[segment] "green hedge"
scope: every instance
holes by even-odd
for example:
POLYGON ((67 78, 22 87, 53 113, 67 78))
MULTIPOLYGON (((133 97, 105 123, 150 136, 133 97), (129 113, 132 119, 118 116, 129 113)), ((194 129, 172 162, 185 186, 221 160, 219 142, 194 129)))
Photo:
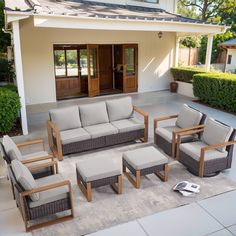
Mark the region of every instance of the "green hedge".
POLYGON ((194 95, 200 99, 202 101, 214 107, 226 110, 230 112, 236 112, 236 75, 234 74, 218 73, 207 73, 203 74, 198 74, 194 75, 193 86, 194 95))
POLYGON ((173 67, 175 68, 171 68, 171 72, 175 81, 180 81, 188 83, 192 83, 193 79, 193 77, 195 74, 204 73, 203 69, 199 68, 191 67, 173 67))
POLYGON ((17 119, 20 108, 21 107, 20 102, 20 98, 18 94, 17 93, 6 88, 0 88, 0 132, 5 133, 10 131, 13 127, 17 119))
POLYGON ((18 91, 17 86, 13 84, 8 84, 4 86, 1 88, 5 88, 17 93, 18 91))

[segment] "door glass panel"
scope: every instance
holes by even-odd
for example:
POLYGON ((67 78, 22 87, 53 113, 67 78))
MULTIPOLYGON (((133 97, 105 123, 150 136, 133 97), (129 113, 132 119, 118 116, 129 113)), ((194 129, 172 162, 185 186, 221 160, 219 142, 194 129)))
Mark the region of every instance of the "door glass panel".
POLYGON ((126 71, 126 75, 135 75, 135 49, 133 48, 126 48, 125 51, 125 57, 126 71))
POLYGON ((65 59, 65 51, 63 50, 55 50, 54 53, 55 69, 56 78, 57 77, 61 77, 66 76, 66 72, 65 59))
POLYGON ((97 49, 95 48, 91 48, 90 51, 90 59, 89 57, 90 63, 90 78, 93 79, 97 77, 96 75, 97 71, 97 49))
POLYGON ((87 49, 80 49, 80 64, 81 76, 88 76, 88 70, 87 55, 87 49))
POLYGON ((67 67, 67 76, 78 76, 78 65, 77 50, 66 50, 67 67))

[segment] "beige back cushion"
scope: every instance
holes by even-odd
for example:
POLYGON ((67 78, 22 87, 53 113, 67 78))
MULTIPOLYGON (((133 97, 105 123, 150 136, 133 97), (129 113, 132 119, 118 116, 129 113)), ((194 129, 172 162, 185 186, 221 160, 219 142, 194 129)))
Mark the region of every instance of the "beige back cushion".
POLYGON ((184 104, 181 109, 179 113, 178 117, 176 121, 176 126, 180 127, 181 128, 186 128, 195 126, 199 125, 201 120, 203 116, 204 115, 200 112, 192 108, 185 104, 184 104))
POLYGON ((20 151, 14 141, 7 135, 6 134, 3 138, 3 143, 6 153, 9 157, 12 160, 16 159, 20 161, 22 160, 22 156, 20 151))
MULTIPOLYGON (((233 128, 225 125, 213 119, 209 118, 210 119, 207 119, 202 137, 202 141, 209 145, 213 145, 220 144, 224 143, 228 141, 233 131, 233 128)), ((220 147, 216 149, 222 152, 226 151, 226 147, 220 147)))
POLYGON ((132 99, 131 97, 125 97, 123 98, 111 100, 106 101, 107 108, 110 122, 112 122, 118 120, 126 119, 131 118, 133 114, 133 110, 132 99))
MULTIPOLYGON (((34 179, 31 173, 26 166, 21 163, 21 162, 17 160, 13 160, 11 163, 12 167, 12 169, 14 173, 16 179, 24 189, 25 190, 31 190, 37 188, 37 184, 34 179)), ((38 201, 39 199, 39 193, 33 193, 35 194, 31 194, 30 197, 32 201, 38 201)))
POLYGON ((50 111, 50 114, 52 122, 56 124, 58 127, 60 131, 68 130, 73 129, 80 128, 81 126, 81 124, 79 110, 78 106, 69 106, 71 107, 67 107, 58 109, 54 109, 50 111))
POLYGON ((106 106, 105 102, 98 102, 98 103, 83 105, 80 106, 80 112, 82 125, 83 127, 90 126, 98 124, 107 123, 109 122, 106 106))

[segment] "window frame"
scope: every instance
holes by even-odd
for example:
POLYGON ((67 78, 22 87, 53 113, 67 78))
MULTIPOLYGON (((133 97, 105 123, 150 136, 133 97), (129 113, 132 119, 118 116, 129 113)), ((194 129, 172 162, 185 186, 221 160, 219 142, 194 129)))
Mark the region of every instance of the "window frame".
POLYGON ((229 54, 227 58, 227 64, 230 65, 232 64, 232 54, 229 54))

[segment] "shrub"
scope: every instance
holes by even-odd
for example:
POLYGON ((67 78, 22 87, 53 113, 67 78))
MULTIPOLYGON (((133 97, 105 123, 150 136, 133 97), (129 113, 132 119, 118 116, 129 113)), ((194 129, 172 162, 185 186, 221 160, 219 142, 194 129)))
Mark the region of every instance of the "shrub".
POLYGON ((226 110, 230 112, 236 112, 236 75, 232 74, 222 73, 207 73, 203 74, 198 74, 194 75, 193 86, 194 95, 200 99, 202 101, 214 107, 226 110))
POLYGON ((13 82, 15 77, 15 73, 13 65, 13 62, 3 58, 0 58, 0 81, 7 82, 11 82, 11 83, 13 82))
POLYGON ((18 91, 17 86, 14 84, 8 84, 2 87, 5 88, 17 93, 18 91))
POLYGON ((194 75, 200 73, 204 73, 203 69, 199 68, 191 67, 173 67, 175 68, 171 68, 171 72, 173 76, 175 81, 180 81, 188 83, 192 83, 194 75))
POLYGON ((20 103, 20 99, 17 93, 5 88, 0 88, 0 132, 4 132, 2 133, 8 132, 12 129, 15 123, 18 116, 19 111, 21 106, 20 103))

